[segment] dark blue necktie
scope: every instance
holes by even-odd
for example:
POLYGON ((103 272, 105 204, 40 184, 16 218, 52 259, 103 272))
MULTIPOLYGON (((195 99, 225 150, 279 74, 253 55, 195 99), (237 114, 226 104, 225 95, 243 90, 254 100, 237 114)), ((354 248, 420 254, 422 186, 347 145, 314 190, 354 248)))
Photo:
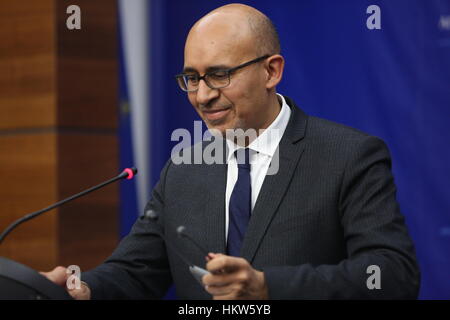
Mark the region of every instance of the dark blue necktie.
POLYGON ((227 254, 231 256, 240 256, 240 252, 244 236, 250 219, 251 209, 251 190, 250 167, 250 157, 249 148, 236 150, 235 154, 238 165, 238 177, 230 198, 229 207, 229 223, 227 243, 227 254))

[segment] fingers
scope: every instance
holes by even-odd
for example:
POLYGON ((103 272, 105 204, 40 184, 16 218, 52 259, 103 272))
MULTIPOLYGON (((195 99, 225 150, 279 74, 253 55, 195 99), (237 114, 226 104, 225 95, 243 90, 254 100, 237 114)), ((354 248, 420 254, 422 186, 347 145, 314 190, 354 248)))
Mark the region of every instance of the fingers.
POLYGON ((89 300, 90 298, 90 290, 86 285, 82 284, 80 289, 76 289, 68 290, 68 293, 76 300, 89 300))
POLYGON ((63 286, 65 286, 67 280, 69 276, 67 273, 67 269, 65 267, 59 266, 50 271, 51 272, 40 272, 40 274, 44 276, 50 280, 58 285, 63 286))
POLYGON ((206 262, 208 262, 216 256, 216 254, 212 253, 208 253, 208 254, 205 258, 206 262))
POLYGON ((203 284, 207 286, 211 286, 222 287, 231 284, 236 281, 237 276, 233 273, 218 273, 214 274, 210 273, 203 277, 203 284))
POLYGON ((206 291, 215 296, 219 296, 228 295, 234 292, 234 297, 239 296, 244 293, 244 290, 248 285, 250 278, 248 271, 245 268, 236 272, 231 273, 213 274, 209 274, 204 276, 203 281, 206 291))
POLYGON ((207 292, 211 294, 215 300, 228 300, 232 299, 232 300, 245 298, 244 297, 244 287, 240 284, 233 283, 231 285, 223 287, 213 287, 209 286, 206 290, 207 290, 207 292))
MULTIPOLYGON (((241 276, 230 278, 229 281, 213 284, 205 285, 205 290, 212 295, 214 299, 219 300, 239 299, 243 299, 250 298, 249 291, 249 284, 247 280, 241 276)), ((205 282, 209 282, 208 278, 205 282)))
POLYGON ((268 291, 265 279, 264 273, 253 268, 248 261, 242 258, 228 256, 220 254, 209 253, 206 259, 207 263, 206 268, 210 273, 204 276, 202 279, 206 291, 212 295, 214 299, 218 300, 239 299, 268 299, 268 291))
POLYGON ((67 281, 71 274, 66 267, 59 266, 48 272, 38 272, 47 278, 51 281, 58 285, 65 287, 67 291, 74 299, 79 300, 86 300, 90 299, 90 290, 87 286, 82 283, 80 289, 71 289, 67 287, 67 281))
POLYGON ((249 266, 248 262, 244 258, 232 257, 221 254, 214 254, 210 253, 207 258, 211 259, 207 263, 206 267, 208 271, 214 274, 226 272, 224 273, 230 273, 249 266))
POLYGON ((249 272, 251 268, 250 264, 243 258, 232 257, 221 254, 215 254, 211 253, 206 257, 207 263, 206 269, 211 273, 204 276, 202 280, 206 291, 213 295, 215 299, 235 299, 244 294, 250 278, 249 272))

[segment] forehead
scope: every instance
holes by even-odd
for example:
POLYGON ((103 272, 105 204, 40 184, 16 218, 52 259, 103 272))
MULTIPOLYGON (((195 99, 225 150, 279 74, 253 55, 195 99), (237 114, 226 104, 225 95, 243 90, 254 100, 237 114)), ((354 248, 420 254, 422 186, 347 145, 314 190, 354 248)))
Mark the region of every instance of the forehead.
POLYGON ((186 42, 184 56, 184 64, 185 68, 191 68, 201 72, 212 66, 216 65, 233 66, 252 56, 252 47, 250 43, 251 40, 243 29, 238 25, 221 21, 207 21, 204 23, 200 22, 189 34, 186 42))
POLYGON ((239 60, 240 55, 238 54, 237 50, 230 50, 228 46, 224 46, 212 42, 209 44, 204 46, 192 47, 186 49, 185 54, 184 69, 192 69, 196 70, 200 72, 206 72, 210 68, 217 66, 227 67, 231 67, 239 63, 240 59, 239 60))

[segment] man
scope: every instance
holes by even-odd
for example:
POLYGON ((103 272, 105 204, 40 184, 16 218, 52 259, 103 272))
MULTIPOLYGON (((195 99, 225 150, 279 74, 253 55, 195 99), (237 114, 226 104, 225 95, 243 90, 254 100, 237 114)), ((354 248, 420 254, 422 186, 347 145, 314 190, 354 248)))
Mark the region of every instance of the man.
MULTIPOLYGON (((179 299, 288 299, 417 298, 419 283, 419 273, 412 244, 395 198, 396 190, 390 168, 390 154, 382 141, 354 129, 306 115, 289 98, 276 94, 276 87, 282 78, 284 64, 276 31, 268 18, 256 9, 244 5, 234 4, 218 8, 199 20, 190 30, 185 47, 185 67, 177 81, 208 128, 218 130, 224 137, 229 129, 255 129, 260 133, 259 137, 236 144, 234 139, 225 141, 228 149, 225 164, 174 164, 170 159, 162 171, 160 179, 146 208, 160 215, 157 221, 140 218, 109 259, 97 268, 82 275, 83 287, 69 292, 78 299, 162 298, 171 283, 175 283, 179 299), (204 266, 209 271, 200 284, 190 273, 187 265, 176 251, 182 251, 195 265, 204 266), (177 237, 176 228, 184 225, 191 238, 210 252, 206 256, 191 242, 177 237), (280 132, 278 141, 260 142, 264 132, 280 132), (279 160, 278 171, 271 175, 267 174, 269 166, 279 160), (378 271, 378 280, 370 281, 371 270, 378 271), (237 153, 244 154, 244 163, 238 162, 237 153)), ((64 268, 60 267, 45 275, 56 282, 64 285, 66 277, 64 268)))

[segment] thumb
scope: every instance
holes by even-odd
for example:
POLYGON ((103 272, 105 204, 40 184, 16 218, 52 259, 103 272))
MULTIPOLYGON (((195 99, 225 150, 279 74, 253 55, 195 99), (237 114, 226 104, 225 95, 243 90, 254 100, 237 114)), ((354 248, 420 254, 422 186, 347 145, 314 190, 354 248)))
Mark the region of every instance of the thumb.
POLYGON ((67 268, 60 266, 58 266, 51 271, 49 272, 40 272, 40 274, 47 278, 51 281, 61 286, 65 286, 67 280, 70 275, 67 272, 67 268))

